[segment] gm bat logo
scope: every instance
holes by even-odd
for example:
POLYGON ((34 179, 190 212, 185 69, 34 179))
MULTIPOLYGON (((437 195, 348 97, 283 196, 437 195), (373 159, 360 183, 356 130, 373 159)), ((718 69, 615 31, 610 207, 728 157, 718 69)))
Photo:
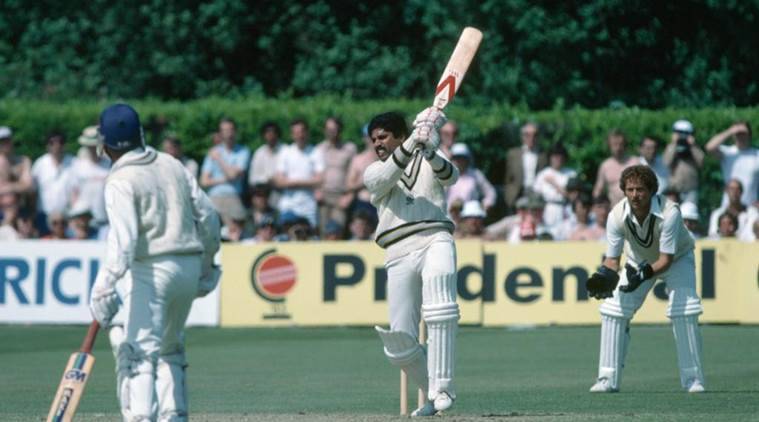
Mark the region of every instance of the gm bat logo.
POLYGON ((66 410, 73 394, 73 388, 65 388, 62 394, 60 403, 58 409, 56 410, 55 417, 60 418, 66 410))
POLYGON ((80 383, 84 382, 87 375, 86 373, 77 369, 74 369, 67 371, 64 377, 64 379, 69 380, 80 383))

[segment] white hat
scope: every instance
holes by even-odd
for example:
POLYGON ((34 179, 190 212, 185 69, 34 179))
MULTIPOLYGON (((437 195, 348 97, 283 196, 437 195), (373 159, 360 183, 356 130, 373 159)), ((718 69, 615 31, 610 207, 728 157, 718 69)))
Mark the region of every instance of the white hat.
POLYGON ((82 132, 78 139, 78 143, 83 146, 97 146, 99 142, 98 133, 98 126, 87 126, 82 132))
POLYGON ((694 220, 699 220, 699 215, 697 206, 691 202, 683 202, 680 206, 681 215, 683 219, 694 220))
POLYGON ((693 133, 693 126, 691 122, 687 120, 681 119, 682 120, 677 120, 673 125, 673 131, 676 132, 688 133, 689 134, 693 133))
POLYGON ((12 131, 9 127, 5 126, 0 126, 0 139, 7 139, 12 137, 12 131))
POLYGON ((480 218, 485 218, 486 214, 479 201, 473 200, 465 202, 465 203, 460 214, 460 218, 467 218, 471 217, 480 218))
POLYGON ((471 153, 469 149, 466 144, 462 143, 456 143, 452 145, 451 150, 451 155, 452 157, 457 156, 462 156, 466 157, 471 158, 471 153))

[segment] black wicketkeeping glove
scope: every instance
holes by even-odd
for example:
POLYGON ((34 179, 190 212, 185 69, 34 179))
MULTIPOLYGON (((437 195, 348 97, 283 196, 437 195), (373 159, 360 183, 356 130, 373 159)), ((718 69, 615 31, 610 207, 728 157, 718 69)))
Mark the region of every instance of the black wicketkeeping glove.
POLYGON ((598 299, 601 299, 611 297, 619 281, 619 276, 617 272, 608 267, 601 265, 596 272, 591 275, 586 282, 586 289, 591 297, 598 299))
POLYGON ((627 293, 629 293, 635 290, 644 282, 653 277, 654 272, 651 266, 644 261, 639 264, 639 268, 633 267, 630 263, 626 263, 625 267, 628 284, 620 287, 620 291, 627 293))

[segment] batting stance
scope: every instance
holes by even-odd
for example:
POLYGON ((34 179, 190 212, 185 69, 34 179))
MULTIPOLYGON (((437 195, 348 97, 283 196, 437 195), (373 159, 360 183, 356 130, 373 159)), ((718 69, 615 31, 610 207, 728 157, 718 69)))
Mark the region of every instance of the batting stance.
POLYGON ((412 416, 430 416, 451 406, 456 396, 453 383, 456 333, 460 311, 456 302, 456 252, 452 235, 454 226, 447 216, 444 187, 452 184, 458 179, 458 170, 437 150, 439 143, 439 129, 447 119, 437 108, 428 108, 418 115, 414 123, 415 128, 409 137, 405 121, 400 114, 391 112, 378 115, 371 120, 368 130, 375 149, 380 160, 369 166, 364 174, 364 182, 371 195, 371 202, 377 207, 379 219, 376 238, 378 245, 386 249, 387 286, 390 321, 390 330, 375 327, 384 343, 384 352, 391 362, 404 370, 408 375, 426 394, 428 401, 424 406, 412 412, 412 416), (428 329, 427 355, 417 340, 420 317, 420 310, 428 329))
POLYGON ((678 205, 656 193, 658 185, 654 172, 646 165, 635 165, 624 170, 619 184, 626 197, 612 209, 607 222, 608 247, 603 265, 587 280, 587 290, 594 298, 606 298, 600 306, 602 322, 598 379, 589 391, 603 393, 619 391, 621 374, 629 341, 629 322, 659 278, 665 282, 668 299, 666 314, 672 323, 682 387, 690 393, 703 392, 705 383, 702 368, 702 343, 698 320, 703 308, 695 287, 694 241, 684 225, 678 205), (620 282, 618 273, 623 247, 627 262, 620 282))
POLYGON ((101 113, 99 128, 101 147, 113 162, 105 187, 106 210, 110 226, 105 260, 93 285, 90 306, 94 318, 104 327, 108 327, 123 301, 125 315, 124 336, 116 351, 117 393, 124 421, 185 421, 188 413, 185 379, 184 327, 193 299, 206 294, 215 288, 220 275, 219 269, 213 265, 213 256, 219 248, 219 220, 208 197, 200 189, 192 175, 174 157, 145 146, 138 114, 127 104, 114 104, 101 113))

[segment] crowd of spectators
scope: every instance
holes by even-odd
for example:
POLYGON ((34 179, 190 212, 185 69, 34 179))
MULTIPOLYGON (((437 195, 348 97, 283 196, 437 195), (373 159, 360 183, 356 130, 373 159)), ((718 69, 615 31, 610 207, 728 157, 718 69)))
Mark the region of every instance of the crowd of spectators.
MULTIPOLYGON (((479 168, 469 145, 457 141, 459 127, 451 120, 442 127, 440 149, 460 170, 459 180, 446 191, 450 216, 456 225, 455 237, 505 241, 516 243, 527 241, 604 240, 606 219, 613 206, 625 197, 618 184, 621 171, 634 164, 650 165, 658 178, 659 193, 679 202, 683 220, 695 238, 755 240, 759 237, 759 150, 751 145, 751 126, 746 122, 738 122, 709 139, 703 151, 695 141, 693 124, 686 120, 677 120, 667 143, 653 136, 643 136, 633 156, 627 135, 612 129, 607 136, 608 157, 602 161, 594 180, 586 182, 569 165, 571 152, 559 142, 544 150, 540 148, 540 125, 529 122, 520 127, 521 145, 506 151, 503 180, 489 180, 479 168), (706 159, 719 160, 725 185, 722 201, 699 211, 699 174, 706 159)), ((312 142, 308 125, 303 119, 291 122, 286 142, 281 129, 274 121, 263 124, 259 132, 260 142, 240 138, 234 119, 221 118, 201 165, 184 153, 180 139, 166 135, 159 148, 182 162, 208 193, 223 220, 222 239, 231 242, 303 241, 314 240, 372 240, 378 217, 362 181, 364 170, 378 158, 364 125, 361 143, 344 139, 341 119, 331 115, 324 120, 321 142, 312 142), (262 144, 253 152, 245 145, 262 144)), ((34 160, 15 153, 12 128, 0 125, 0 240, 29 239, 103 239, 108 230, 103 191, 110 164, 106 158, 97 154, 97 127, 85 127, 77 140, 78 150, 75 156, 67 153, 67 139, 63 133, 52 132, 46 136, 46 153, 34 160)))

